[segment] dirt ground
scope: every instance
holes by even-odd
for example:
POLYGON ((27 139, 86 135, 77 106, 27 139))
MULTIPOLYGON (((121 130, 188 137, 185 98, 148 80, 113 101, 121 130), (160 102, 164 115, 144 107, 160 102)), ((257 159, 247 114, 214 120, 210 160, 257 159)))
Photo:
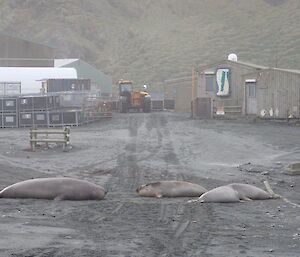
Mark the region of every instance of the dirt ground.
POLYGON ((211 203, 188 203, 189 198, 160 199, 138 197, 135 190, 139 185, 159 180, 182 180, 198 183, 209 189, 232 182, 250 183, 264 189, 263 181, 268 180, 273 190, 295 203, 300 204, 300 176, 290 176, 283 172, 288 163, 300 161, 300 126, 266 122, 257 122, 214 120, 191 120, 188 114, 177 114, 168 112, 115 114, 112 119, 80 127, 71 127, 71 139, 72 149, 64 153, 61 147, 52 146, 48 149, 42 148, 34 152, 29 151, 29 129, 0 129, 0 188, 29 178, 66 176, 85 179, 103 186, 109 191, 104 201, 57 201, 26 199, 0 199, 0 256, 49 256, 129 256, 208 256, 267 256, 294 257, 300 256, 300 208, 292 205, 280 199, 229 204, 211 203))

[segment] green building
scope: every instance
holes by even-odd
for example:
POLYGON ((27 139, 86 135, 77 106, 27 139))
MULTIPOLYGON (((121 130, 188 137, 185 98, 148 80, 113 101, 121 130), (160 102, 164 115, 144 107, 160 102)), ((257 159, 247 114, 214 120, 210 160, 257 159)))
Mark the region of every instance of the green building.
POLYGON ((111 96, 112 92, 112 78, 84 61, 79 59, 55 59, 54 62, 54 66, 57 67, 68 67, 75 68, 77 71, 77 77, 80 79, 90 79, 91 81, 91 89, 94 90, 100 90, 102 96, 111 96))

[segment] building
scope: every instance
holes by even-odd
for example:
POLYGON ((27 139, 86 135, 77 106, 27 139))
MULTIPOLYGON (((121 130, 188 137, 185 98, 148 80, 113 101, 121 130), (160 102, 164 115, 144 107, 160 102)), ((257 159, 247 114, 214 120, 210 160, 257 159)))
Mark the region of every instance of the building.
POLYGON ((110 77, 104 74, 85 62, 78 59, 66 59, 55 60, 55 49, 51 47, 6 35, 0 34, 0 128, 7 128, 41 126, 49 127, 60 126, 78 126, 87 123, 99 120, 103 118, 111 117, 109 99, 104 99, 94 92, 90 92, 92 82, 95 89, 100 89, 102 96, 110 96, 112 89, 112 82, 110 77))
POLYGON ((174 99, 174 110, 177 112, 190 112, 191 108, 192 90, 192 78, 190 77, 180 77, 182 78, 177 78, 166 80, 164 82, 165 99, 174 99))
POLYGON ((196 88, 197 102, 196 108, 194 116, 201 118, 210 118, 216 116, 216 115, 229 116, 243 115, 245 112, 244 108, 245 94, 245 86, 244 75, 253 72, 264 70, 266 67, 244 62, 241 62, 236 60, 223 60, 219 62, 201 67, 197 69, 197 84, 196 88))
MULTIPOLYGON (((75 78, 84 79, 91 79, 92 90, 100 90, 103 96, 111 96, 112 92, 112 78, 80 59, 55 59, 57 53, 57 49, 53 47, 19 38, 9 35, 1 33, 0 36, 0 67, 39 68, 43 67, 54 68, 74 68, 76 71, 78 76, 75 78)), ((4 78, 0 77, 0 82, 10 82, 8 81, 4 81, 4 78)), ((56 78, 51 76, 49 77, 45 76, 44 79, 56 78)), ((57 77, 61 79, 61 76, 57 77)), ((68 75, 66 78, 70 78, 68 75)))
POLYGON ((90 79, 91 81, 91 90, 100 90, 102 96, 109 96, 109 98, 112 94, 112 78, 92 66, 84 61, 79 59, 55 59, 54 62, 54 66, 57 67, 64 67, 75 68, 79 79, 90 79))
POLYGON ((47 79, 57 79, 61 78, 68 79, 77 79, 77 73, 76 69, 72 68, 65 68, 43 67, 0 67, 0 83, 9 83, 16 82, 20 83, 20 94, 30 94, 41 93, 42 85, 43 81, 47 79))
POLYGON ((254 115, 263 118, 300 118, 299 110, 300 108, 300 70, 292 70, 273 68, 263 70, 253 72, 243 76, 245 88, 244 114, 249 115, 254 115))

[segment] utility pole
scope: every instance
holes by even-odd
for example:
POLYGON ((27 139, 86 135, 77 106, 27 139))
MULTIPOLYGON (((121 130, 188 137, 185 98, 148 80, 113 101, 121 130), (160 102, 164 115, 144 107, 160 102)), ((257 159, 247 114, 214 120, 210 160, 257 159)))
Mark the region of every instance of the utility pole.
POLYGON ((194 118, 196 117, 196 93, 195 76, 195 68, 193 65, 192 70, 192 91, 191 108, 191 117, 194 118))

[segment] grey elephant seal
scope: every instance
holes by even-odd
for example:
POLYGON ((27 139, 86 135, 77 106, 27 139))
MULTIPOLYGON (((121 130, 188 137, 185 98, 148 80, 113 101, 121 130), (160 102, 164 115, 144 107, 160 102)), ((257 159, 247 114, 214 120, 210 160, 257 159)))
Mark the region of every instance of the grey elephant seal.
POLYGON ((199 201, 202 202, 218 202, 222 203, 237 202, 249 200, 260 200, 271 199, 273 198, 270 194, 263 190, 255 186, 247 184, 237 183, 233 183, 228 185, 218 187, 211 190, 205 193, 199 197, 199 201))
POLYGON ((205 188, 197 184, 192 183, 183 181, 160 181, 158 182, 151 183, 144 185, 140 186, 136 191, 140 196, 151 197, 198 197, 207 191, 205 188))
POLYGON ((0 193, 0 198, 33 198, 37 199, 74 200, 100 200, 104 199, 106 192, 102 187, 87 181, 71 178, 62 177, 64 178, 40 178, 23 181, 9 186, 3 189, 0 193))
POLYGON ((247 184, 237 183, 233 183, 228 185, 229 186, 238 192, 240 199, 251 200, 260 200, 273 199, 274 197, 272 195, 265 191, 255 186, 247 184))

